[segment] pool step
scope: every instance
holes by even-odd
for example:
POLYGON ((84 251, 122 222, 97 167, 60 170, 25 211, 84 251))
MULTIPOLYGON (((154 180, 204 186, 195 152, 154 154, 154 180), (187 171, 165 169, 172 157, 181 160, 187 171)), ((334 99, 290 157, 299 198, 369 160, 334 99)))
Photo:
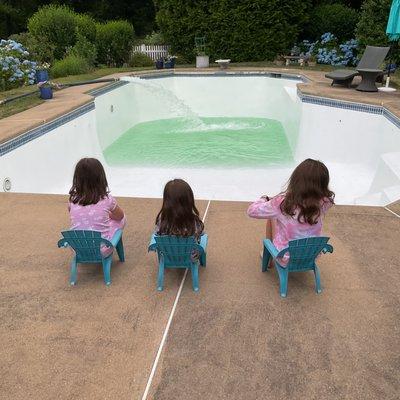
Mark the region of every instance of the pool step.
POLYGON ((372 193, 381 192, 385 190, 386 188, 395 186, 400 185, 400 152, 391 152, 382 154, 372 183, 369 192, 372 193))

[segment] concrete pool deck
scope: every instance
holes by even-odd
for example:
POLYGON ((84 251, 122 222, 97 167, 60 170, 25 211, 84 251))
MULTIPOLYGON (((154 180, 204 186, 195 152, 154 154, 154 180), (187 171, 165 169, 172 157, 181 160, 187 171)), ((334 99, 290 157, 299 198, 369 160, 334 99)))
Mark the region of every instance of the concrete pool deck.
MULTIPOLYGON (((207 268, 200 271, 200 293, 192 292, 190 275, 186 279, 147 399, 399 399, 400 265, 398 253, 400 218, 384 208, 336 206, 328 213, 325 223, 325 234, 331 237, 334 253, 319 260, 323 287, 322 295, 315 294, 312 272, 290 276, 287 300, 279 297, 276 272, 261 273, 259 255, 264 228, 263 221, 252 220, 245 215, 248 203, 211 201, 205 222, 209 240, 207 268)), ((124 235, 126 264, 115 261, 111 274, 113 282, 110 287, 104 286, 99 266, 80 267, 77 287, 68 286, 70 251, 56 247, 61 230, 69 226, 65 196, 0 193, 0 206, 3 211, 0 261, 0 341, 0 392, 3 399, 140 399, 145 389, 155 357, 183 275, 182 271, 170 271, 166 274, 165 291, 156 292, 156 263, 153 254, 147 254, 147 244, 160 203, 157 199, 120 198, 119 202, 126 212, 128 223, 124 235)), ((198 201, 200 212, 205 213, 207 201, 198 201)), ((398 213, 400 204, 395 204, 389 209, 398 213)))

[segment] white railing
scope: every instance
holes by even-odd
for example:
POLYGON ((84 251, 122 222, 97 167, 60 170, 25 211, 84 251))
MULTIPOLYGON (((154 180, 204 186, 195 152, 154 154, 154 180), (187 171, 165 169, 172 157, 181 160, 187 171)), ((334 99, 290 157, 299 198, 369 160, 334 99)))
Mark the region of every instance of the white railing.
POLYGON ((166 57, 169 55, 169 51, 170 47, 169 45, 149 45, 141 44, 143 45, 138 45, 133 47, 133 52, 138 52, 143 53, 147 55, 154 61, 155 61, 161 58, 166 57))

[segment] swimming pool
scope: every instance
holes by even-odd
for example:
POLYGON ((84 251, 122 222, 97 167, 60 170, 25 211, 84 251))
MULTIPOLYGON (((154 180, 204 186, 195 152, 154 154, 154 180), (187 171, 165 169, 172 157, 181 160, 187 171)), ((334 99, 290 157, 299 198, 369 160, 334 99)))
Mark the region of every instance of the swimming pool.
POLYGON ((14 192, 53 193, 68 193, 75 162, 83 156, 97 157, 105 164, 112 192, 116 195, 143 197, 161 197, 163 186, 170 178, 181 177, 191 183, 197 198, 225 200, 252 200, 260 194, 279 193, 295 165, 309 156, 324 161, 330 169, 333 188, 338 204, 358 204, 383 205, 400 198, 400 122, 377 106, 369 106, 301 95, 297 91, 297 83, 302 81, 299 76, 274 77, 263 74, 240 74, 220 75, 188 74, 174 74, 147 78, 127 77, 112 90, 96 96, 93 102, 66 116, 44 130, 31 133, 33 139, 4 153, 0 158, 0 179, 9 178, 14 192))

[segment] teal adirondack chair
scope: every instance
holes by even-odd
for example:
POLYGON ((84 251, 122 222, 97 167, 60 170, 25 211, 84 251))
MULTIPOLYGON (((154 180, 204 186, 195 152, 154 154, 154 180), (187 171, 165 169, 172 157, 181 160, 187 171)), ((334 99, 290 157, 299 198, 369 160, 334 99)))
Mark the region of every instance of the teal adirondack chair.
POLYGON ((200 239, 200 244, 193 236, 189 237, 183 237, 152 234, 148 248, 148 251, 156 251, 158 256, 159 266, 158 272, 157 289, 163 291, 164 275, 165 268, 187 268, 191 270, 193 291, 199 291, 199 265, 206 267, 206 250, 208 239, 207 234, 203 234, 200 239), (198 252, 199 256, 198 258, 192 259, 193 252, 198 252))
POLYGON ((289 272, 299 272, 311 270, 314 272, 315 280, 316 292, 321 293, 320 273, 318 267, 315 262, 316 258, 320 253, 333 252, 333 247, 327 243, 330 239, 327 237, 310 237, 291 241, 290 242, 288 247, 280 251, 278 251, 274 245, 268 238, 263 241, 264 245, 262 264, 262 270, 263 272, 267 271, 268 264, 272 255, 279 276, 280 284, 280 293, 281 297, 287 297, 288 278, 289 272), (278 261, 287 253, 289 253, 289 262, 285 268, 278 261))
POLYGON ((102 263, 104 278, 105 285, 111 285, 111 280, 110 273, 112 261, 112 253, 104 258, 99 247, 102 245, 115 248, 121 262, 125 261, 124 251, 122 239, 122 230, 117 230, 113 237, 110 241, 101 237, 101 233, 97 231, 85 230, 71 230, 62 232, 63 238, 58 241, 58 248, 70 246, 76 252, 71 262, 70 277, 70 284, 75 286, 77 279, 77 265, 80 263, 84 264, 91 263, 102 263))

